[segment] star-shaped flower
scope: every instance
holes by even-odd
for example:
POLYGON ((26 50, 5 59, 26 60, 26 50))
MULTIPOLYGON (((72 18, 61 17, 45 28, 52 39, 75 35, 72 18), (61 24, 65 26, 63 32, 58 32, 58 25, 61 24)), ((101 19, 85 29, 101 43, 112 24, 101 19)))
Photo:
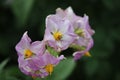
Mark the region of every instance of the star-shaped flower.
POLYGON ((68 21, 70 20, 64 19, 63 19, 59 17, 56 15, 49 15, 46 19, 46 27, 44 40, 48 42, 48 45, 52 47, 56 50, 59 51, 67 49, 72 42, 73 42, 75 37, 74 30, 72 27, 70 22, 68 21))
POLYGON ((69 7, 65 10, 63 10, 60 8, 56 9, 56 15, 63 18, 64 19, 68 19, 69 20, 71 24, 74 29, 74 32, 77 36, 77 38, 76 38, 71 46, 74 48, 76 48, 77 45, 78 52, 77 50, 73 55, 75 60, 80 59, 78 58, 82 58, 80 57, 87 54, 87 56, 89 52, 88 52, 93 45, 93 41, 92 36, 94 34, 94 30, 92 30, 89 24, 88 17, 87 15, 84 15, 84 17, 78 16, 74 13, 71 7, 69 7))

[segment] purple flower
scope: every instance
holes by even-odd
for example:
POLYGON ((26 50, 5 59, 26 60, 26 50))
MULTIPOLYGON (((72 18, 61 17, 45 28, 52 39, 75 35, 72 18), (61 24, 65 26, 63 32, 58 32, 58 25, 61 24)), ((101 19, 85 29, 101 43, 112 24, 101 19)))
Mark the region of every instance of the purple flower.
POLYGON ((31 73, 34 69, 35 68, 31 68, 28 66, 30 62, 31 61, 37 60, 35 59, 39 57, 38 56, 44 55, 43 54, 45 51, 45 45, 44 41, 39 41, 31 42, 31 39, 28 37, 27 32, 25 32, 22 37, 20 41, 16 46, 16 48, 15 46, 18 56, 18 61, 20 70, 27 75, 30 75, 31 73))
POLYGON ((88 17, 87 15, 84 15, 84 17, 78 16, 75 14, 71 7, 69 7, 65 10, 61 9, 62 8, 57 8, 56 11, 56 15, 57 15, 62 18, 67 18, 72 24, 72 25, 74 28, 77 27, 78 23, 77 25, 77 21, 78 21, 84 18, 84 20, 86 24, 85 23, 87 31, 92 35, 94 34, 94 30, 92 30, 89 24, 88 17))
POLYGON ((49 75, 51 75, 52 71, 53 73, 54 68, 60 61, 61 60, 63 59, 63 55, 60 55, 62 56, 55 58, 57 57, 52 56, 47 50, 42 56, 36 57, 33 59, 34 58, 28 59, 26 60, 20 57, 19 57, 18 61, 19 59, 19 67, 21 71, 27 75, 29 75, 33 77, 39 77, 43 78, 49 75))
POLYGON ((16 46, 16 50, 18 55, 18 59, 19 67, 21 71, 22 72, 27 75, 34 77, 40 77, 42 78, 46 76, 51 75, 52 71, 53 73, 54 66, 56 66, 63 58, 64 60, 64 56, 62 55, 59 57, 55 57, 48 52, 45 48, 45 42, 43 41, 39 41, 31 42, 31 40, 28 36, 26 31, 23 35, 23 36, 20 41, 16 46))
POLYGON ((63 19, 59 17, 56 15, 49 15, 46 19, 46 28, 45 33, 44 40, 48 42, 48 45, 52 47, 56 50, 59 51, 67 49, 72 42, 73 42, 75 37, 74 30, 71 26, 70 22, 68 21, 70 20, 64 19, 63 19))
POLYGON ((84 17, 77 21, 76 22, 76 26, 78 27, 75 27, 75 32, 78 36, 78 37, 74 42, 73 44, 79 46, 79 50, 78 48, 79 51, 75 52, 73 55, 75 60, 82 58, 80 57, 84 55, 90 56, 89 51, 93 45, 93 40, 91 35, 93 35, 93 31, 92 33, 93 30, 90 30, 90 26, 88 24, 88 17, 85 15, 84 17))
POLYGON ((26 59, 31 58, 35 56, 38 56, 43 54, 45 50, 45 45, 44 41, 39 41, 31 42, 31 39, 28 37, 27 32, 25 32, 22 37, 20 41, 16 46, 16 48, 15 46, 18 56, 23 56, 25 60, 26 59))
POLYGON ((93 45, 93 41, 92 36, 94 34, 94 30, 92 30, 89 24, 88 17, 87 15, 84 15, 84 17, 79 16, 75 15, 75 14, 72 9, 73 8, 69 7, 65 10, 60 9, 62 8, 58 8, 56 11, 56 15, 58 15, 60 17, 67 19, 71 22, 71 24, 74 29, 75 34, 77 34, 77 38, 76 38, 71 46, 78 49, 78 51, 76 51, 73 55, 75 60, 79 59, 84 55, 90 56, 89 52, 88 52, 93 45))

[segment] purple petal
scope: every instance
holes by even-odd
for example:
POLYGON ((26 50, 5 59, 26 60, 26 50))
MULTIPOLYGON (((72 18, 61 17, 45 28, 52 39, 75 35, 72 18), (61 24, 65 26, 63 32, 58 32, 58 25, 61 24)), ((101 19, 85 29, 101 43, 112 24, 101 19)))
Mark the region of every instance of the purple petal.
POLYGON ((15 48, 16 50, 19 54, 23 54, 24 50, 28 48, 29 49, 30 44, 31 40, 28 36, 27 34, 27 30, 23 35, 19 43, 17 44, 15 48))
POLYGON ((61 8, 57 8, 56 10, 56 14, 61 17, 64 18, 66 14, 61 8))
POLYGON ((65 59, 64 55, 60 55, 58 58, 60 60, 61 60, 65 59))
POLYGON ((84 54, 84 53, 78 51, 74 53, 73 52, 74 60, 77 60, 81 58, 84 54))
POLYGON ((47 17, 46 22, 47 26, 45 32, 44 40, 47 42, 48 42, 49 46, 53 47, 55 50, 59 51, 67 49, 71 43, 72 43, 74 38, 73 37, 74 31, 73 27, 72 27, 70 22, 68 21, 70 20, 60 18, 56 15, 51 15, 47 17), (53 34, 52 35, 51 32, 52 30, 52 33, 56 32, 56 30, 60 32, 62 35, 62 36, 61 40, 58 41, 54 39, 53 34), (55 30, 53 27, 53 26, 57 28, 55 30), (55 25, 56 26, 53 25, 54 23, 55 25))
POLYGON ((60 59, 58 59, 50 54, 51 53, 46 52, 43 56, 45 56, 43 58, 46 64, 46 65, 51 64, 55 65, 58 64, 59 60, 60 59))
POLYGON ((62 21, 59 25, 59 29, 58 30, 63 34, 64 34, 69 31, 69 32, 73 32, 74 30, 72 27, 70 22, 68 21, 70 20, 62 20, 62 21))
POLYGON ((44 40, 45 42, 49 40, 54 41, 55 41, 54 37, 53 36, 48 28, 47 27, 45 31, 44 40))
POLYGON ((32 43, 30 47, 30 50, 37 55, 42 55, 44 53, 45 49, 45 42, 43 41, 36 41, 32 43))
POLYGON ((31 71, 30 67, 28 66, 28 62, 23 58, 25 57, 20 56, 22 57, 18 57, 19 67, 21 71, 22 72, 27 75, 30 75, 31 71))
POLYGON ((57 30, 58 26, 56 22, 54 21, 58 21, 55 19, 59 18, 54 15, 49 15, 48 17, 47 15, 46 22, 46 28, 48 28, 50 32, 58 31, 57 30))
POLYGON ((95 32, 93 29, 92 30, 89 24, 89 20, 88 22, 89 19, 87 15, 85 13, 84 17, 83 17, 86 23, 86 28, 90 35, 93 35, 95 32))

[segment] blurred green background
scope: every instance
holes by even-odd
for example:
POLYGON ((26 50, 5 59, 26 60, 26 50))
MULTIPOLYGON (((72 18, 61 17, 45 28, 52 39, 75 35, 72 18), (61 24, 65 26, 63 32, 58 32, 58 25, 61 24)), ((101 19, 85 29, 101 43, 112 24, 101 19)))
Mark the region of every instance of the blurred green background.
MULTIPOLYGON (((47 15, 56 13, 55 12, 56 8, 60 7, 64 9, 70 6, 72 7, 74 11, 77 15, 82 16, 83 16, 85 12, 89 17, 90 24, 91 26, 95 31, 96 32, 93 37, 94 39, 94 46, 91 50, 92 57, 90 58, 84 57, 75 63, 71 58, 68 58, 68 60, 64 61, 58 65, 58 66, 51 77, 50 76, 51 80, 120 80, 120 48, 119 50, 120 44, 120 0, 0 0, 0 80, 32 80, 31 77, 27 76, 20 72, 19 67, 18 69, 17 55, 15 50, 15 46, 18 42, 25 31, 28 31, 29 36, 30 36, 33 41, 38 40, 42 40, 43 38, 45 27, 45 19, 47 15)), ((70 54, 70 50, 66 51, 66 55, 70 54)))

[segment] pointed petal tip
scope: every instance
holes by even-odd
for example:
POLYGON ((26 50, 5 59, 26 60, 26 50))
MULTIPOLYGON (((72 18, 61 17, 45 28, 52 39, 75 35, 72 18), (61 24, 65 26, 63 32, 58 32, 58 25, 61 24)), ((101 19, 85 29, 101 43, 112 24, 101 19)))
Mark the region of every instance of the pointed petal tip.
POLYGON ((22 37, 23 38, 28 37, 28 31, 25 31, 22 37))
POLYGON ((61 11, 62 10, 59 6, 56 10, 56 12, 61 11))
POLYGON ((66 9, 68 9, 72 10, 72 7, 70 6, 66 9))
POLYGON ((27 35, 28 31, 26 31, 25 30, 24 35, 27 35))

